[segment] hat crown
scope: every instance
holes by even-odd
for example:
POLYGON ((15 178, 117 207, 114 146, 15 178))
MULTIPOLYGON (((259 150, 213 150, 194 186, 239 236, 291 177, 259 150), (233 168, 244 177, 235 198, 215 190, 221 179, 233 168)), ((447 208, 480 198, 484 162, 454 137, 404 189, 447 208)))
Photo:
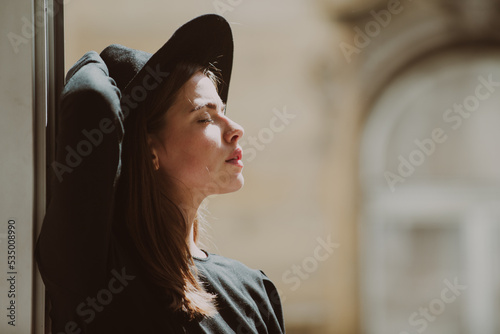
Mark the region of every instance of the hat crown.
POLYGON ((151 57, 153 55, 147 52, 126 47, 119 44, 112 44, 103 50, 100 55, 108 67, 110 77, 114 79, 118 87, 122 92, 127 85, 132 79, 144 66, 151 57))
POLYGON ((227 103, 227 98, 232 68, 233 54, 233 41, 231 29, 228 22, 221 15, 207 14, 198 17, 181 26, 167 41, 164 45, 153 54, 139 50, 132 49, 118 44, 113 44, 104 49, 100 55, 108 68, 109 76, 114 79, 123 97, 131 98, 133 103, 126 106, 139 111, 149 95, 151 97, 158 93, 160 85, 154 84, 146 86, 152 76, 159 84, 172 73, 180 62, 185 61, 204 66, 216 65, 221 77, 221 83, 219 87, 219 95, 224 103, 227 103), (146 93, 136 95, 142 92, 146 93))

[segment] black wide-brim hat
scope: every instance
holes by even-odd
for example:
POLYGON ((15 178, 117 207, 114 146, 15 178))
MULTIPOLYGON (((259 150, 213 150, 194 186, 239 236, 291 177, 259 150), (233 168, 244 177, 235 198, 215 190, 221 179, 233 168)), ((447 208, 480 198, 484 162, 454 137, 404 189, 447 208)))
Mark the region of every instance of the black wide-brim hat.
POLYGON ((111 45, 104 49, 100 55, 108 67, 110 77, 114 79, 122 94, 122 107, 125 99, 133 109, 137 108, 143 100, 155 94, 162 81, 165 80, 179 62, 187 61, 204 66, 214 65, 219 71, 221 82, 218 88, 219 96, 225 104, 227 99, 233 60, 233 39, 231 29, 228 22, 221 16, 213 14, 207 14, 196 18, 181 26, 159 50, 153 54, 116 44, 111 45))

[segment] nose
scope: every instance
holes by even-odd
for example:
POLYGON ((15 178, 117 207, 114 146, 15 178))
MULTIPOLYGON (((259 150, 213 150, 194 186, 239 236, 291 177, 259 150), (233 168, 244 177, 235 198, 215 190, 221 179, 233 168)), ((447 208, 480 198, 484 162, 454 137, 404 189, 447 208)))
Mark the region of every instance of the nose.
POLYGON ((226 117, 227 121, 227 130, 224 135, 224 140, 228 142, 229 143, 236 143, 244 134, 244 130, 242 126, 237 123, 226 117))

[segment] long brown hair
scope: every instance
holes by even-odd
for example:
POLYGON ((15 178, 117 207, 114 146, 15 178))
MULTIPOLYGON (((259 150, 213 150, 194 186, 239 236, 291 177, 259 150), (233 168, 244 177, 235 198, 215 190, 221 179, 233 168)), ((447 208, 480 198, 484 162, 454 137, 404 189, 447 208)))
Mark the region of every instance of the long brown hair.
MULTIPOLYGON (((210 316, 216 313, 214 302, 215 296, 205 291, 198 280, 197 275, 186 239, 189 234, 189 225, 182 209, 169 192, 173 182, 154 170, 153 162, 147 140, 149 134, 158 133, 165 125, 165 114, 176 98, 180 89, 196 72, 201 71, 211 79, 217 87, 216 72, 207 67, 187 62, 183 62, 178 64, 164 83, 154 92, 154 96, 149 96, 139 110, 134 110, 125 121, 125 132, 122 149, 122 170, 118 184, 115 211, 115 228, 121 229, 127 235, 147 272, 150 280, 165 292, 171 302, 170 306, 173 311, 184 311, 192 318, 199 316, 210 316)), ((196 219, 193 227, 196 242, 198 235, 198 221, 196 219)))

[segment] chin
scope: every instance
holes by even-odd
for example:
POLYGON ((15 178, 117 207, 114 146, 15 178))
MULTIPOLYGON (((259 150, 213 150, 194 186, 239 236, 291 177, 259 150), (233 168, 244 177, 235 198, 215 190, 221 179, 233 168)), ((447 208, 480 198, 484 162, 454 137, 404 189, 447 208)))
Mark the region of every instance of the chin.
POLYGON ((220 194, 225 194, 235 192, 239 190, 243 187, 244 183, 244 179, 243 175, 240 174, 236 180, 235 180, 223 190, 220 194))

